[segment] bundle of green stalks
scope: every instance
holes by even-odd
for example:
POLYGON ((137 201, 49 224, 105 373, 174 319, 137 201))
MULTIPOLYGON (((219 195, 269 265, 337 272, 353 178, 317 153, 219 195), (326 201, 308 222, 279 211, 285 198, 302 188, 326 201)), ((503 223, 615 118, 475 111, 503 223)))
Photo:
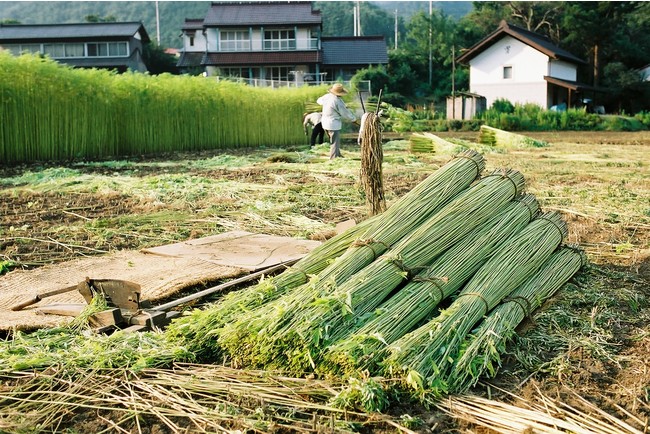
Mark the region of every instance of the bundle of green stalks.
POLYGON ((457 155, 449 162, 437 170, 400 199, 396 200, 366 232, 340 258, 318 275, 318 280, 330 285, 338 284, 366 266, 404 237, 411 233, 440 210, 458 194, 464 191, 479 177, 485 166, 485 162, 482 155, 474 151, 466 151, 457 155))
POLYGON ((547 147, 548 143, 544 141, 536 140, 530 137, 523 135, 509 132, 484 125, 480 127, 479 141, 480 143, 499 148, 506 149, 511 149, 533 147, 547 147))
MULTIPOLYGON (((294 372, 304 372, 310 368, 314 369, 325 347, 343 337, 354 324, 357 318, 362 318, 374 309, 398 286, 412 275, 414 270, 421 270, 430 265, 431 261, 455 244, 472 230, 500 212, 524 188, 524 177, 518 171, 507 171, 487 176, 458 196, 383 255, 327 294, 306 305, 293 307, 289 313, 289 317, 281 329, 275 329, 271 339, 258 339, 252 350, 277 363, 281 361, 283 367, 294 372)), ((268 332, 261 336, 269 336, 268 332)))
MULTIPOLYGON (((455 293, 480 267, 490 256, 498 245, 504 242, 525 227, 537 214, 539 210, 537 200, 531 195, 524 195, 510 202, 504 210, 482 225, 477 227, 450 249, 433 261, 429 268, 415 276, 395 294, 382 304, 364 324, 350 336, 337 342, 327 350, 326 356, 325 369, 349 375, 366 370, 374 374, 378 374, 387 346, 407 333, 434 311, 440 302, 455 293)), ((355 330, 351 328, 348 334, 355 330)))
POLYGON ((446 140, 434 134, 427 132, 423 132, 421 133, 413 133, 409 138, 409 150, 413 153, 453 153, 460 152, 469 148, 469 146, 461 145, 446 140))
POLYGON ((218 341, 219 330, 224 326, 264 304, 274 300, 294 288, 304 284, 308 281, 310 275, 317 274, 325 268, 336 258, 345 252, 353 242, 373 224, 377 215, 355 225, 321 244, 293 265, 278 275, 263 279, 257 284, 241 290, 228 293, 214 304, 190 311, 170 324, 166 330, 166 336, 171 341, 182 341, 185 346, 195 353, 196 357, 200 360, 214 360, 220 353, 220 347, 218 341))
POLYGON ((447 393, 450 372, 461 348, 464 339, 473 327, 511 292, 534 274, 560 244, 567 233, 566 225, 558 213, 543 213, 499 248, 495 253, 475 274, 468 282, 453 303, 438 316, 424 325, 394 342, 389 348, 390 354, 385 360, 386 368, 392 375, 403 376, 406 383, 418 390, 428 389, 429 394, 438 395, 447 393))
POLYGON ((359 142, 361 150, 361 161, 360 180, 365 192, 366 200, 371 215, 376 215, 384 211, 386 207, 383 183, 382 166, 383 158, 382 139, 380 117, 372 112, 363 114, 359 136, 359 142))
POLYGON ((473 386, 484 376, 494 377, 498 368, 507 343, 515 334, 515 330, 518 325, 545 301, 549 298, 586 264, 586 258, 583 252, 574 247, 561 246, 543 265, 540 270, 515 290, 496 307, 490 313, 466 341, 463 348, 450 376, 450 391, 454 393, 463 393, 473 386))
POLYGON ((263 350, 262 340, 273 341, 278 334, 293 318, 296 312, 323 296, 331 293, 335 287, 366 266, 382 254, 393 244, 411 233, 442 208, 459 193, 467 189, 480 174, 484 167, 484 159, 478 152, 468 151, 458 155, 433 173, 409 192, 395 202, 373 222, 363 235, 351 245, 349 249, 306 284, 298 287, 289 293, 271 303, 263 305, 245 317, 229 324, 220 332, 221 343, 235 359, 235 363, 251 364, 255 366, 265 366, 273 356, 263 350))
POLYGON ((42 329, 32 333, 23 333, 19 331, 13 334, 11 339, 0 342, 0 366, 17 371, 29 369, 42 370, 53 366, 95 368, 110 368, 117 367, 138 370, 142 368, 164 366, 174 361, 192 361, 194 356, 180 343, 168 341, 163 334, 154 332, 132 333, 117 331, 110 335, 96 334, 88 324, 88 316, 107 308, 106 301, 101 297, 95 297, 90 305, 77 317, 69 325, 50 329, 42 329))

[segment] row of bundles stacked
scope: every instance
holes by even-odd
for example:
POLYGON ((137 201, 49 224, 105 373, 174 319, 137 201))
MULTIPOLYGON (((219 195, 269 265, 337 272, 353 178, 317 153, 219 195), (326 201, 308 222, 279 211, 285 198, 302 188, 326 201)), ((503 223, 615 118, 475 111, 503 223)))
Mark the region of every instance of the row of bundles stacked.
POLYGON ((332 238, 281 274, 241 291, 231 293, 207 309, 197 310, 174 322, 167 333, 182 338, 191 350, 212 360, 218 357, 236 366, 278 370, 296 375, 312 372, 323 375, 364 375, 394 377, 416 388, 436 395, 467 390, 483 376, 494 375, 507 342, 518 324, 571 278, 585 263, 583 252, 562 244, 568 228, 557 212, 541 212, 535 196, 524 193, 525 177, 518 171, 504 169, 482 176, 485 164, 482 154, 466 149, 381 213, 332 238))

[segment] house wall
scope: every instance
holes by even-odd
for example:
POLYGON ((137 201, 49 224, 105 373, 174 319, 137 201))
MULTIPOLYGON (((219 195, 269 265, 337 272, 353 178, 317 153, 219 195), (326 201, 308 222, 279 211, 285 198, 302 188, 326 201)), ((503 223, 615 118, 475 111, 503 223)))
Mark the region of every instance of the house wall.
POLYGON ((190 45, 190 34, 184 33, 183 36, 183 50, 187 52, 205 52, 206 48, 207 41, 205 36, 201 30, 198 30, 193 34, 194 38, 194 46, 190 45))
POLYGON ((490 107, 496 99, 507 99, 513 103, 533 103, 545 107, 547 103, 546 86, 544 76, 549 74, 549 59, 546 55, 524 43, 509 36, 506 36, 489 47, 470 61, 470 92, 480 95, 485 96, 487 106, 490 107), (504 66, 512 67, 512 78, 504 78, 504 66))
POLYGON ((573 64, 564 61, 558 60, 551 60, 550 65, 550 70, 548 75, 552 77, 570 81, 577 81, 577 66, 573 64))

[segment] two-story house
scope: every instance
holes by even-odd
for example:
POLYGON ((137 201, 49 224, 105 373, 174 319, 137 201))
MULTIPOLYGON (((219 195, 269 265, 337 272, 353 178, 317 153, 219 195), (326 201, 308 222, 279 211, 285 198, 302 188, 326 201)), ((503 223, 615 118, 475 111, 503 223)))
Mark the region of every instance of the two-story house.
POLYGON ((308 1, 257 2, 213 2, 204 19, 186 19, 182 30, 183 46, 181 56, 177 64, 183 71, 203 69, 207 76, 238 77, 265 84, 293 82, 299 84, 309 81, 317 82, 340 79, 349 79, 357 70, 368 66, 388 63, 386 42, 383 37, 322 38, 322 19, 320 11, 312 9, 312 3, 308 1))
POLYGON ((18 55, 24 52, 40 53, 48 56, 59 62, 82 68, 103 68, 112 69, 122 72, 129 70, 145 72, 147 69, 142 57, 143 45, 151 41, 141 22, 103 22, 101 23, 54 24, 38 24, 34 25, 20 24, 0 24, 0 47, 18 55))
POLYGON ((492 33, 459 56, 456 61, 470 66, 470 92, 485 97, 488 108, 497 99, 505 99, 514 104, 534 103, 544 108, 563 105, 569 108, 577 106, 586 93, 599 90, 593 87, 577 81, 577 71, 579 66, 587 64, 586 62, 554 44, 547 37, 502 21, 499 27, 492 33))

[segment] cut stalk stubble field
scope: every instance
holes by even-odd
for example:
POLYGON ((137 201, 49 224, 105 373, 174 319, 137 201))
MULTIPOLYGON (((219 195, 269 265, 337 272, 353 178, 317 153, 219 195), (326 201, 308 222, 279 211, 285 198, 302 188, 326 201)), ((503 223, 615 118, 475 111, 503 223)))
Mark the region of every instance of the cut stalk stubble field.
MULTIPOLYGON (((283 154, 294 162, 268 162, 276 153, 270 150, 253 156, 204 155, 200 160, 189 156, 167 161, 137 161, 72 165, 67 169, 18 168, 5 171, 2 180, 2 261, 12 261, 20 266, 67 259, 78 255, 97 254, 117 248, 137 248, 234 229, 319 238, 331 232, 331 223, 350 217, 365 219, 366 210, 356 182, 359 164, 355 148, 344 148, 347 159, 328 163, 324 148, 311 153, 297 150, 283 154), (120 209, 111 208, 110 203, 119 204, 120 209)), ((519 386, 522 394, 534 384, 552 392, 554 382, 569 383, 579 392, 599 390, 601 402, 615 402, 637 415, 647 414, 647 394, 643 396, 642 376, 624 373, 629 366, 641 372, 648 367, 641 349, 648 344, 647 282, 650 223, 649 138, 646 134, 612 134, 609 141, 604 135, 557 133, 541 137, 553 145, 547 148, 527 149, 486 155, 487 168, 512 167, 525 175, 529 192, 535 195, 544 211, 559 211, 568 223, 569 235, 567 241, 580 244, 596 268, 585 272, 577 283, 578 292, 562 291, 545 309, 562 306, 569 310, 568 319, 589 315, 593 332, 572 338, 562 333, 543 317, 517 345, 530 345, 544 338, 557 344, 553 354, 541 355, 539 350, 517 356, 518 347, 511 350, 503 374, 494 381, 519 386), (606 297, 595 303, 585 297, 606 287, 606 297), (580 366, 591 365, 593 374, 586 377, 580 366), (581 303, 577 295, 587 293, 581 303), (612 348, 626 341, 626 347, 612 348), (625 331, 627 337, 615 336, 625 331)), ((388 145, 385 151, 384 173, 388 204, 402 195, 449 158, 443 155, 411 155, 398 145, 388 145)), ((612 403, 611 412, 623 414, 612 403)), ((553 318, 557 328, 562 317, 553 318)))

